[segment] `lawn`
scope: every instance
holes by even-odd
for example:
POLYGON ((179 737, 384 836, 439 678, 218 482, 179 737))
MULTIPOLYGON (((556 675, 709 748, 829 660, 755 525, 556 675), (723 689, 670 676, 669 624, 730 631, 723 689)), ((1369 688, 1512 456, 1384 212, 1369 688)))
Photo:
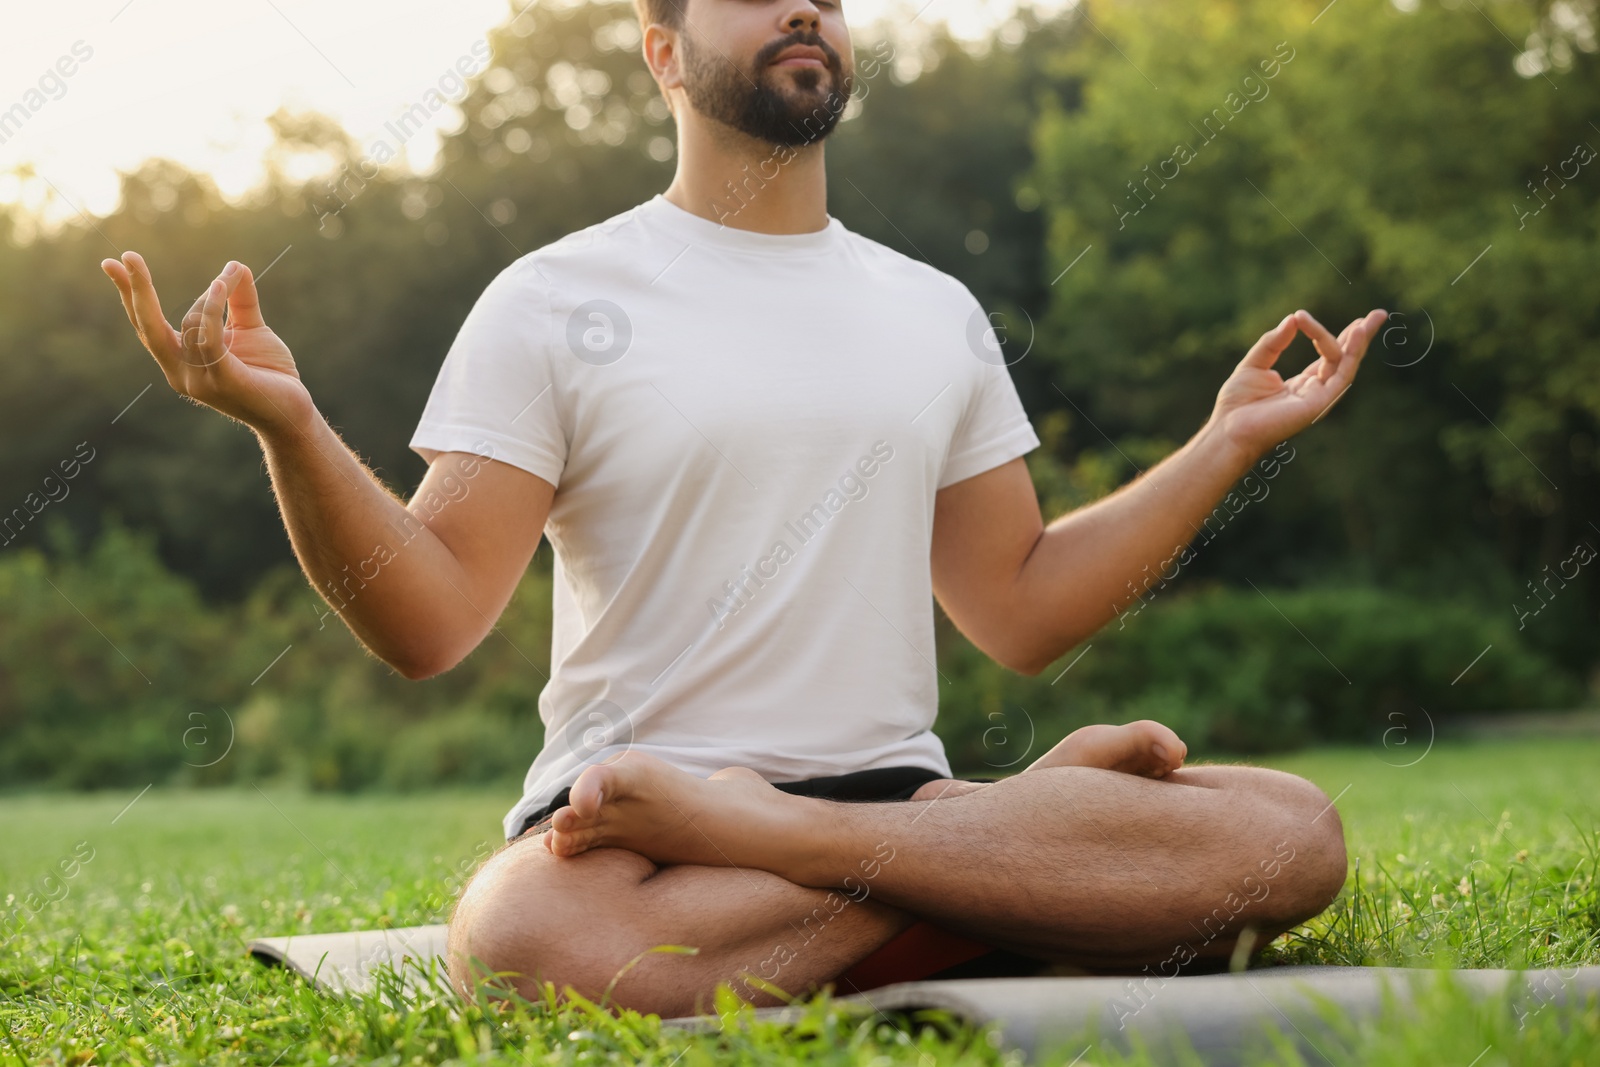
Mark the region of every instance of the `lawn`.
MULTIPOLYGON (((253 936, 443 921, 453 887, 498 840, 498 819, 510 798, 499 792, 317 797, 254 787, 224 792, 148 791, 68 795, 24 795, 1 799, 0 1008, 0 1064, 177 1063, 281 1064, 486 1062, 699 1064, 704 1063, 1003 1063, 1008 1056, 979 1033, 956 1026, 891 1024, 818 1000, 799 1027, 748 1024, 697 1036, 662 1030, 652 1017, 613 1017, 588 1005, 537 1005, 502 1015, 448 1000, 415 1000, 397 1010, 379 1000, 336 1000, 313 994, 298 980, 248 959, 243 946, 253 936)), ((1269 761, 1311 778, 1339 800, 1352 855, 1353 876, 1335 907, 1269 949, 1268 958, 1296 962, 1488 966, 1553 966, 1600 962, 1600 799, 1593 789, 1600 739, 1567 739, 1381 748, 1314 752, 1269 761)), ((1600 1012, 1548 1009, 1519 1020, 1505 1004, 1476 1006, 1447 990, 1326 1050, 1338 1063, 1583 1064, 1600 1055, 1600 1012)), ((1080 1062, 1125 1062, 1095 1053, 1080 1062)), ((1299 1063, 1287 1050, 1268 1062, 1299 1063)), ((1068 1064, 1081 1044, 1052 1061, 1068 1064)))

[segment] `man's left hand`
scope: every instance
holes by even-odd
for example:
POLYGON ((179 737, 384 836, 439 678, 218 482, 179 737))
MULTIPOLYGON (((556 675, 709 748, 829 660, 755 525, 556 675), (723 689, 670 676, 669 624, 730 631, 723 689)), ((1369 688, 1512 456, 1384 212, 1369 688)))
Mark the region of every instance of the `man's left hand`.
POLYGON ((1370 341, 1389 313, 1377 308, 1346 326, 1337 339, 1306 310, 1297 310, 1256 341, 1219 392, 1211 420, 1228 438, 1254 457, 1317 421, 1349 389, 1370 341), (1305 331, 1319 353, 1317 360, 1286 381, 1273 366, 1299 331, 1305 331))

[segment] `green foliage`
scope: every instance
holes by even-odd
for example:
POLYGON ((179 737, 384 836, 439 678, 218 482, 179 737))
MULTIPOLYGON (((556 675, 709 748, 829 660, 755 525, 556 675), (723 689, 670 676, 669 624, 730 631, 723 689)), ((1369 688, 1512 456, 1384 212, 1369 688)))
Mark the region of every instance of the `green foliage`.
MULTIPOLYGON (((400 789, 518 779, 542 743, 537 702, 550 668, 551 557, 542 551, 493 631, 460 666, 424 683, 406 681, 362 649, 295 571, 277 570, 240 604, 210 606, 158 560, 152 538, 111 521, 95 544, 80 551, 57 523, 55 561, 33 548, 0 555, 0 595, 19 607, 0 640, 0 781, 74 788, 288 779, 318 790, 400 789)), ((1033 678, 997 666, 942 621, 940 732, 958 769, 984 777, 1021 768, 1072 729, 1089 722, 1156 718, 1176 728, 1196 753, 1276 751, 1312 742, 1416 739, 1460 713, 1571 706, 1584 697, 1581 682, 1526 644, 1505 614, 1359 585, 1294 590, 1203 588, 1187 593, 1155 591, 1090 642, 1033 678)))
POLYGON ((1196 754, 1264 752, 1330 742, 1421 746, 1460 712, 1495 712, 1569 706, 1582 698, 1583 685, 1521 640, 1508 615, 1486 615, 1472 604, 1430 600, 1372 587, 1336 586, 1295 590, 1210 588, 1183 594, 1158 592, 1036 677, 1025 678, 1003 670, 963 642, 950 641, 943 670, 952 680, 945 707, 978 710, 978 715, 956 713, 940 724, 954 763, 977 775, 1020 769, 1073 729, 1086 723, 1152 718, 1172 726, 1196 754))
POLYGON ((114 519, 88 550, 76 549, 64 524, 54 525, 56 559, 28 547, 0 554, 0 596, 13 608, 0 639, 0 780, 8 786, 36 783, 77 789, 181 781, 196 784, 283 778, 324 790, 511 782, 521 777, 541 743, 537 698, 548 673, 550 593, 549 553, 537 559, 491 636, 457 669, 423 683, 406 681, 364 650, 295 571, 276 570, 240 604, 205 605, 188 582, 168 571, 155 553, 153 535, 132 532, 114 519))

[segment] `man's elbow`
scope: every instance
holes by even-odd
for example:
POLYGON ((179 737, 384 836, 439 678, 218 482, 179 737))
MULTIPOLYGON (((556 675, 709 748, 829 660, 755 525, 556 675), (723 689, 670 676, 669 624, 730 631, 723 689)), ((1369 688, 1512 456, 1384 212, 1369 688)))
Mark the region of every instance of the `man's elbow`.
POLYGON ((1002 666, 1028 677, 1038 676, 1055 663, 1070 653, 1083 642, 1080 638, 1065 644, 1057 643, 1046 644, 1040 643, 1014 645, 1009 648, 1005 656, 993 656, 1002 666))
POLYGON ((1002 666, 1017 673, 1031 677, 1039 674, 1053 661, 1053 657, 1047 658, 1037 649, 1013 647, 991 655, 993 659, 1002 666))
POLYGON ((1014 661, 1010 662, 1003 662, 1002 665, 1019 674, 1030 677, 1038 676, 1048 665, 1049 661, 1038 662, 1034 661, 1014 661))
POLYGON ((448 671, 462 661, 470 649, 459 651, 431 647, 389 657, 382 657, 391 668, 409 681, 423 681, 448 671))
POLYGON ((426 661, 414 660, 402 660, 400 661, 389 661, 389 665, 406 680, 413 681, 422 681, 433 677, 445 671, 447 667, 426 661))

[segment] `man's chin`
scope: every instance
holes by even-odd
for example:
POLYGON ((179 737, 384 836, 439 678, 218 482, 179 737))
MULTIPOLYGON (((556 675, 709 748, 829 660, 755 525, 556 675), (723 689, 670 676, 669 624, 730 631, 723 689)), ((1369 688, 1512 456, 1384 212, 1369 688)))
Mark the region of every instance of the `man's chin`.
POLYGON ((811 131, 818 131, 809 140, 820 140, 833 130, 848 101, 843 96, 834 94, 826 87, 819 85, 815 90, 784 93, 782 97, 785 107, 781 121, 786 128, 792 128, 797 136, 804 136, 811 131))
POLYGON ((812 112, 808 111, 795 116, 787 126, 788 136, 781 138, 767 138, 776 145, 785 145, 794 149, 822 142, 833 131, 834 123, 823 127, 819 126, 813 117, 812 112))

